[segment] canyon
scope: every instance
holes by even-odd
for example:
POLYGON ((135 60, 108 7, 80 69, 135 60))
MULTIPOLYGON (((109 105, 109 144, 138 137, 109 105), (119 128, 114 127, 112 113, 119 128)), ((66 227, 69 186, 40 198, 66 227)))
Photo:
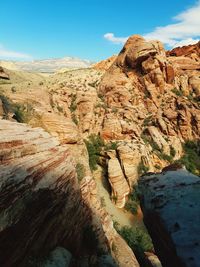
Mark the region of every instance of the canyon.
MULTIPOLYGON (((184 159, 185 145, 189 141, 195 143, 200 139, 200 42, 194 45, 174 49, 166 52, 160 41, 147 41, 141 36, 133 35, 128 40, 119 54, 87 68, 60 71, 50 75, 4 68, 0 68, 0 193, 0 265, 5 267, 20 266, 71 266, 97 266, 144 267, 140 261, 120 234, 115 225, 134 227, 135 217, 126 210, 126 206, 133 191, 139 188, 140 201, 145 223, 153 242, 154 248, 144 252, 145 266, 158 267, 181 266, 198 267, 200 232, 198 209, 199 203, 198 198, 200 179, 200 169, 198 161, 195 167, 184 159), (132 217, 131 223, 119 218, 132 217), (60 265, 53 264, 57 257, 61 261, 60 265), (192 173, 188 173, 184 168, 184 162, 192 173), (196 221, 195 226, 191 220, 195 215, 196 221), (115 217, 111 210, 115 210, 115 217)), ((145 228, 140 215, 141 228, 145 228)))

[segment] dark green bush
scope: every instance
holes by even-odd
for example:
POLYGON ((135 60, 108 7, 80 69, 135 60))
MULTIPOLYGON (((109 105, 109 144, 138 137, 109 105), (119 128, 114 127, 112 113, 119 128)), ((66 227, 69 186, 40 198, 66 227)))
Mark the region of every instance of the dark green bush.
POLYGON ((74 112, 77 108, 76 99, 76 95, 73 95, 71 101, 70 107, 69 108, 71 112, 74 112))
POLYGON ((89 157, 89 161, 90 169, 93 171, 97 169, 97 165, 99 161, 100 152, 101 152, 103 147, 105 146, 103 139, 98 135, 93 134, 89 136, 88 140, 84 140, 86 145, 89 157))
POLYGON ((170 155, 174 158, 176 154, 176 149, 175 151, 174 147, 170 146, 170 155))
POLYGON ((125 205, 125 209, 128 211, 129 211, 135 215, 136 215, 138 210, 139 204, 139 192, 137 187, 133 187, 133 189, 131 193, 129 194, 128 199, 125 205))
POLYGON ((128 244, 133 251, 137 258, 141 266, 144 266, 145 259, 145 255, 144 252, 151 252, 154 250, 151 238, 150 237, 147 232, 143 229, 138 227, 134 228, 126 226, 125 226, 120 229, 117 229, 117 230, 121 236, 125 239, 128 244))
POLYGON ((105 149, 106 151, 111 150, 116 150, 118 146, 118 142, 115 142, 111 141, 111 142, 106 144, 105 147, 105 149))
POLYGON ((200 175, 200 141, 186 141, 183 145, 184 154, 179 161, 175 161, 182 164, 186 167, 188 171, 196 175, 200 175))

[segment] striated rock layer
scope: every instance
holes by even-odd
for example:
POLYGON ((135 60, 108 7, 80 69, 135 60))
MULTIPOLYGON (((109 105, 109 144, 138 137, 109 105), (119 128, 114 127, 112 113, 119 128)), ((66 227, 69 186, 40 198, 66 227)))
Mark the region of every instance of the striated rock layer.
POLYGON ((141 177, 139 181, 139 186, 142 196, 142 208, 144 215, 144 221, 148 229, 154 244, 157 254, 160 258, 164 267, 169 267, 173 266, 180 267, 200 267, 200 215, 199 210, 200 204, 200 200, 199 196, 200 192, 200 178, 187 172, 186 170, 180 169, 179 170, 169 171, 164 171, 159 174, 153 174, 141 177))
POLYGON ((76 167, 77 161, 74 157, 80 155, 87 161, 87 154, 84 154, 84 149, 79 146, 78 148, 70 143, 67 145, 61 145, 57 138, 54 137, 40 128, 32 128, 26 125, 4 120, 0 120, 0 238, 0 266, 11 267, 37 266, 37 260, 46 258, 50 252, 57 251, 56 248, 62 247, 66 249, 76 258, 87 257, 87 265, 97 263, 98 251, 113 257, 115 261, 111 266, 139 266, 131 250, 116 232, 113 227, 113 223, 108 215, 102 208, 97 198, 98 196, 96 185, 90 174, 87 170, 81 182, 78 183, 76 167), (111 250, 113 244, 115 245, 116 251, 111 250), (121 252, 121 247, 123 243, 123 255, 121 252))
POLYGON ((81 251, 84 225, 91 221, 91 213, 88 207, 84 203, 81 196, 74 166, 74 162, 66 146, 59 146, 59 142, 41 129, 33 129, 24 125, 16 123, 11 123, 7 121, 0 121, 0 159, 1 163, 0 176, 0 222, 1 227, 0 236, 0 266, 26 266, 32 258, 41 256, 59 245, 67 248, 77 256, 81 251))

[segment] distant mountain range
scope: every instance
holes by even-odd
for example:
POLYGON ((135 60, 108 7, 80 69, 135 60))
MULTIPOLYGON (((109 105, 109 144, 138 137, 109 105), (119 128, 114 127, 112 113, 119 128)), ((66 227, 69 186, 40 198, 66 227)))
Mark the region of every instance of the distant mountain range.
POLYGON ((65 58, 37 60, 31 61, 24 62, 26 61, 8 61, 0 60, 0 66, 1 66, 8 69, 22 71, 37 72, 48 73, 52 73, 57 72, 63 69, 89 68, 94 62, 92 62, 88 60, 84 60, 79 58, 73 57, 63 57, 65 58))

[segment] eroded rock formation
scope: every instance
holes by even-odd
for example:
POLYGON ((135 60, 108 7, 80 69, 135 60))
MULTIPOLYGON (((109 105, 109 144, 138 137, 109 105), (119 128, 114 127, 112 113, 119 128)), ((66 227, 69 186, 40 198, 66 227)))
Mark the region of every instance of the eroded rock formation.
POLYGON ((157 255, 158 255, 164 267, 169 267, 173 266, 180 267, 196 267, 200 266, 199 260, 200 256, 200 216, 199 209, 200 201, 199 197, 200 189, 200 178, 191 174, 183 169, 173 170, 173 168, 158 174, 153 174, 141 177, 138 184, 142 194, 142 208, 144 215, 144 221, 148 229, 153 241, 157 255))
POLYGON ((9 76, 0 65, 0 79, 2 79, 9 80, 9 76))
MULTIPOLYGON (((0 265, 5 267, 30 266, 36 266, 37 261, 47 257, 49 253, 57 247, 62 247, 70 251, 76 259, 84 256, 88 257, 88 264, 91 264, 90 259, 94 263, 101 260, 97 257, 98 249, 114 258, 112 266, 118 264, 121 266, 139 266, 130 248, 124 243, 123 256, 120 251, 121 243, 121 238, 113 228, 113 224, 109 216, 101 206, 99 201, 95 182, 90 175, 90 172, 86 170, 80 182, 78 182, 76 166, 78 153, 84 158, 87 164, 87 156, 81 149, 81 143, 78 148, 71 149, 71 144, 62 144, 54 137, 40 128, 31 128, 26 125, 4 120, 0 120, 0 195, 0 220, 1 224, 0 233, 0 265), (114 243, 116 250, 114 253, 111 248, 114 243)), ((63 256, 67 254, 64 250, 63 256)))

